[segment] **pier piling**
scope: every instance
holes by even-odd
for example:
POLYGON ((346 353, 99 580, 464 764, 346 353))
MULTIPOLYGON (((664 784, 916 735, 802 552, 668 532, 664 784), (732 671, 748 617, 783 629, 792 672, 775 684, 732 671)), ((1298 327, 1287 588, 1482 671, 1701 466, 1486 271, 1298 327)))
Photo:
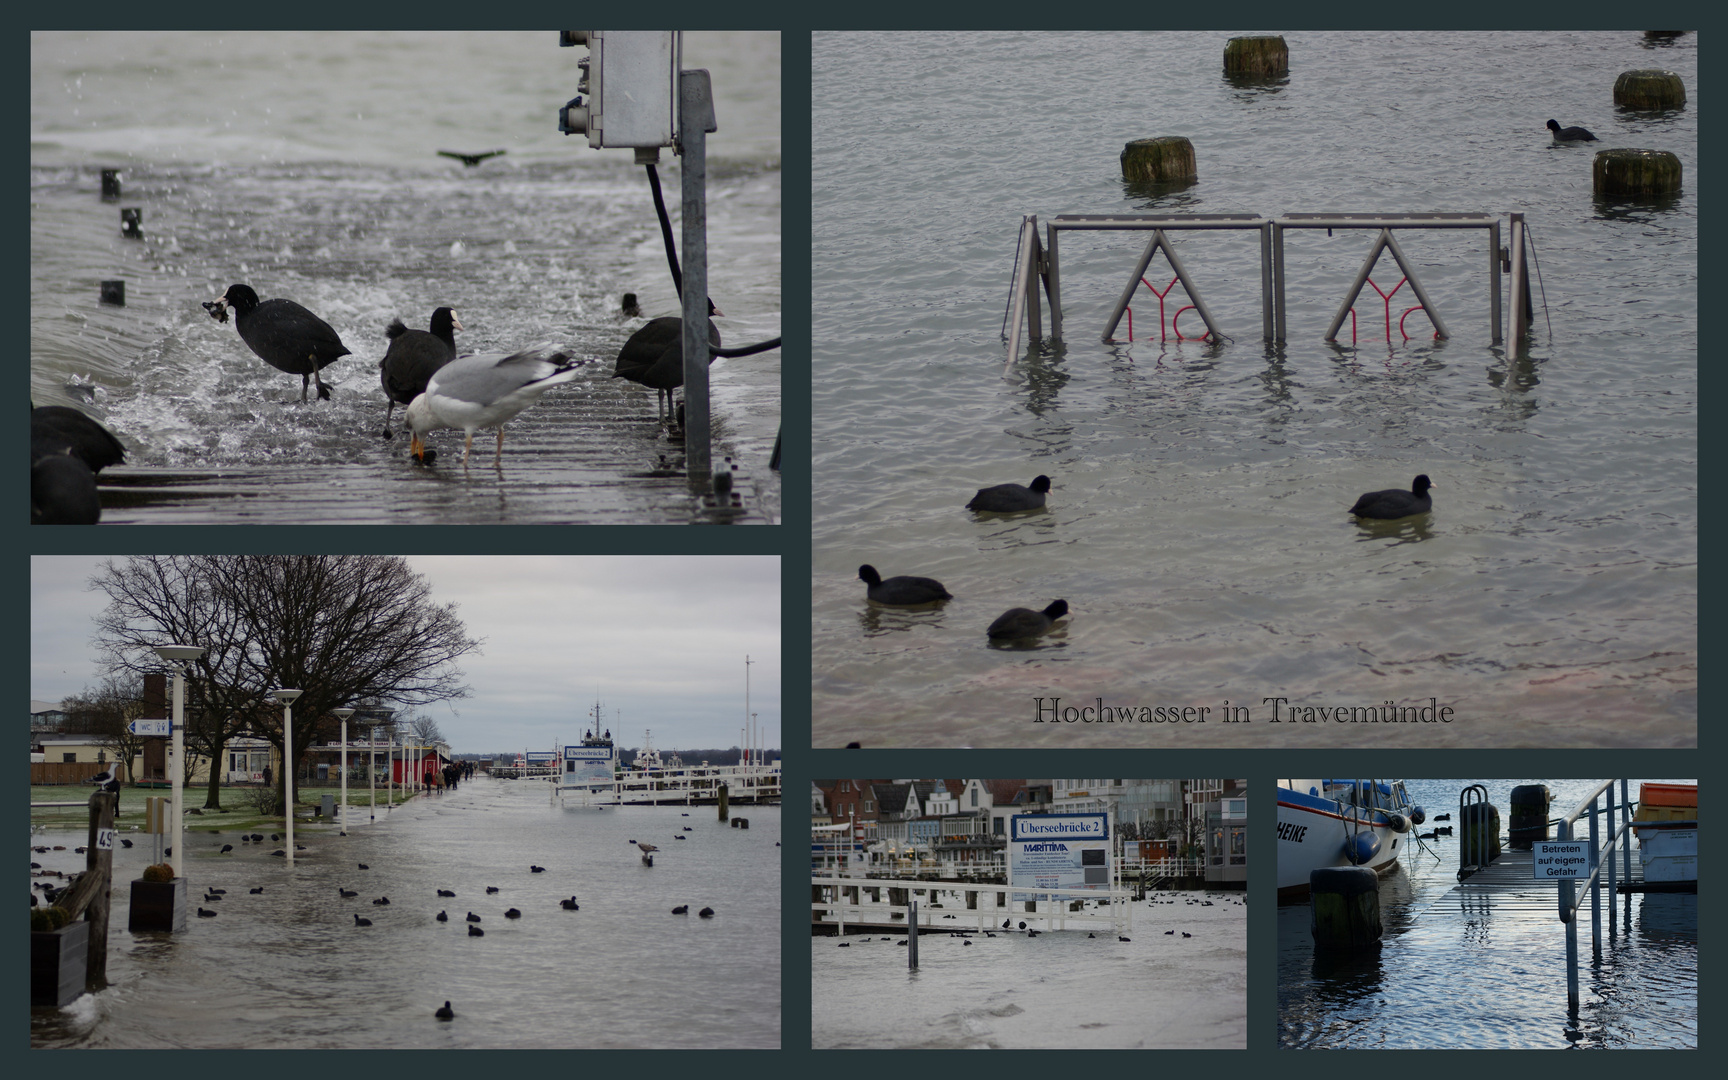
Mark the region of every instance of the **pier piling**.
POLYGON ((1314 870, 1310 876, 1311 910, 1311 931, 1317 951, 1354 952, 1378 947, 1383 930, 1379 907, 1378 876, 1366 866, 1325 868, 1314 870))

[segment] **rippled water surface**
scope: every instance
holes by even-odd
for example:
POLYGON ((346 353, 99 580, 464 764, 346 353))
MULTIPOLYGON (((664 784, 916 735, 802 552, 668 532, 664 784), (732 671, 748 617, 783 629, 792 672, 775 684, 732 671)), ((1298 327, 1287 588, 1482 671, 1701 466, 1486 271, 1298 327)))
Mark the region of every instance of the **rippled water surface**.
MULTIPOLYGON (((595 808, 549 804, 545 783, 477 778, 452 792, 418 799, 342 836, 298 829, 295 839, 306 845, 292 868, 268 853, 281 844, 239 845, 236 833, 212 836, 199 818, 184 839, 194 907, 218 910, 216 918, 193 917, 180 935, 127 932, 128 883, 148 862, 145 844, 116 853, 107 990, 57 1010, 33 1010, 30 1044, 41 1047, 451 1048, 538 1047, 778 1048, 780 1041, 779 807, 736 807, 752 826, 742 830, 717 821, 715 807, 595 808), (660 846, 654 866, 644 866, 633 840, 660 846), (441 1024, 431 1015, 447 999, 458 1020, 441 1024), (468 936, 467 913, 480 915, 483 937, 468 936), (197 901, 209 887, 228 890, 218 903, 197 901), (579 911, 559 907, 574 894, 579 911), (374 925, 355 926, 356 912, 374 925)), ((82 869, 83 857, 61 852, 40 858, 49 869, 82 869)))
POLYGON ((1114 940, 1116 935, 1072 930, 1044 933, 1033 939, 1018 933, 958 938, 937 932, 919 935, 919 969, 909 972, 902 934, 812 938, 812 1045, 816 1048, 1061 1048, 1241 1048, 1246 1046, 1246 909, 1241 893, 1174 892, 1135 904, 1129 943, 1114 940))
MULTIPOLYGON (((1308 903, 1286 904, 1278 909, 1279 1046, 1283 1048, 1694 1048, 1698 1046, 1698 898, 1696 894, 1630 894, 1615 901, 1623 915, 1618 938, 1609 938, 1606 905, 1602 913, 1603 962, 1593 966, 1588 902, 1579 929, 1580 1015, 1569 1019, 1564 935, 1553 900, 1516 902, 1499 896, 1486 903, 1457 890, 1458 840, 1442 837, 1427 843, 1439 860, 1419 849, 1401 860, 1402 868, 1381 881, 1382 948, 1356 962, 1315 958, 1308 903)), ((1506 828, 1512 787, 1546 783, 1552 794, 1551 819, 1568 814, 1596 783, 1564 780, 1408 780, 1412 796, 1430 815, 1451 812, 1456 819, 1459 793, 1468 784, 1485 784, 1506 828)), ((1632 781, 1631 798, 1638 798, 1638 781, 1632 781)))
MULTIPOLYGON (((641 321, 620 312, 621 294, 635 292, 647 317, 678 311, 646 176, 625 151, 598 151, 557 131, 557 109, 574 95, 580 49, 560 48, 550 32, 503 34, 37 34, 32 37, 31 256, 31 394, 37 404, 77 404, 108 424, 128 447, 129 464, 104 491, 104 522, 193 522, 648 523, 711 520, 679 471, 683 445, 661 429, 654 392, 611 376, 613 358, 641 321), (460 470, 461 432, 434 433, 437 467, 409 468, 405 438, 380 440, 386 404, 377 373, 393 317, 423 330, 437 305, 457 310, 459 352, 509 351, 549 343, 593 364, 574 383, 555 389, 508 425, 501 470, 492 469, 496 439, 481 432, 484 469, 460 470), (326 369, 335 400, 302 407, 298 377, 272 369, 199 307, 237 281, 302 304, 330 323, 353 353, 326 369), (143 239, 121 238, 117 204, 99 201, 99 170, 120 168, 126 206, 143 210, 143 239), (443 149, 509 151, 472 169, 435 153, 443 149), (126 307, 97 303, 100 280, 124 280, 126 307)), ((709 137, 709 293, 726 316, 717 323, 729 347, 780 334, 780 88, 778 34, 719 33, 687 37, 684 65, 712 68, 720 130, 709 137)), ((738 463, 747 510, 725 520, 777 521, 780 491, 767 462, 780 424, 779 350, 715 362, 710 383, 715 416, 714 461, 738 463)), ((668 152, 659 167, 678 237, 681 171, 668 152)))
MULTIPOLYGON (((1657 48, 1638 34, 1290 33, 1291 75, 1270 86, 1234 86, 1220 75, 1224 34, 816 34, 815 38, 814 743, 877 745, 1693 745, 1696 725, 1696 38, 1657 48), (1060 245, 1065 342, 1031 349, 1003 372, 1002 321, 1022 214, 1172 212, 1448 211, 1527 215, 1541 271, 1535 335, 1526 355, 1491 344, 1485 235, 1405 230, 1398 239, 1453 336, 1434 341, 1417 311, 1387 344, 1382 302, 1365 288, 1356 346, 1322 340, 1374 237, 1361 231, 1287 233, 1288 343, 1270 353, 1260 340, 1259 247, 1252 234, 1180 233, 1171 239, 1228 341, 1159 341, 1157 300, 1139 290, 1132 343, 1098 341, 1145 237, 1067 232, 1060 245), (1548 118, 1593 128, 1605 146, 1671 149, 1688 171, 1678 198, 1627 205, 1591 197, 1591 146, 1551 144, 1548 118), (1173 193, 1124 186, 1117 157, 1129 139, 1182 134, 1195 144, 1199 182, 1173 193), (1450 723, 1386 729, 1328 722, 1267 729, 1273 697, 1304 706, 1420 704, 1452 708, 1450 723), (1686 110, 1656 115, 1617 113, 1610 92, 1618 72, 1646 66, 1679 71, 1691 97, 1686 110), (872 607, 856 574, 862 565, 940 579, 956 598, 934 612, 872 607), (1436 484, 1433 514, 1387 526, 1362 526, 1345 512, 1360 492, 1407 485, 1421 472, 1436 484), (1207 724, 1035 724, 1038 699, 1064 707, 1209 707, 1207 724), (1073 609, 1064 627, 1028 647, 990 648, 982 630, 1008 607, 1042 608, 1059 597, 1073 609), (1047 511, 978 519, 962 508, 977 487, 1053 477, 1047 511), (1250 725, 1219 723, 1224 702, 1250 709, 1250 725)), ((1161 290, 1172 277, 1160 254, 1146 277, 1161 290)), ((1399 279, 1388 259, 1374 277, 1388 291, 1399 279)))

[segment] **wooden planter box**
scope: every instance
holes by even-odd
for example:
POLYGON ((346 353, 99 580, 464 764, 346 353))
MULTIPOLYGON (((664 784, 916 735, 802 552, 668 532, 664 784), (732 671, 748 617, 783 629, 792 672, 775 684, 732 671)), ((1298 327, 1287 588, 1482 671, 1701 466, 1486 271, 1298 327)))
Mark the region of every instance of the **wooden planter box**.
POLYGON ((151 931, 178 932, 184 930, 188 914, 186 878, 177 878, 170 882, 132 881, 128 927, 130 932, 151 931))
POLYGON ((89 934, 89 922, 78 920, 54 931, 31 931, 31 1006, 59 1007, 71 1002, 85 992, 89 934))

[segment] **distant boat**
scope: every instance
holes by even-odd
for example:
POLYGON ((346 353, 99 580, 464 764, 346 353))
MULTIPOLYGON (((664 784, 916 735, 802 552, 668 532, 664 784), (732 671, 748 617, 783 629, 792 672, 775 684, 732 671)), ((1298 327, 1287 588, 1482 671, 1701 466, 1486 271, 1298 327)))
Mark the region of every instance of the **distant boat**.
POLYGON ((1426 818, 1421 808, 1412 804, 1402 781, 1289 779, 1277 781, 1278 890, 1280 898, 1298 898, 1307 894, 1313 869, 1361 865, 1384 875, 1396 867, 1402 838, 1426 818))

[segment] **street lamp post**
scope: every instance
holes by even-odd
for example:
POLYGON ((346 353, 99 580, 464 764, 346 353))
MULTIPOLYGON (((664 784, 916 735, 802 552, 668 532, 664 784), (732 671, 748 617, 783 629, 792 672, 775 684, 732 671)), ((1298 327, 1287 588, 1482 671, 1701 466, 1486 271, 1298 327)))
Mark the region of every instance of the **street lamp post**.
POLYGON ((376 721, 368 725, 368 768, 370 801, 369 824, 375 824, 376 812, 375 776, 376 772, 376 744, 375 739, 376 721))
POLYGON ((271 691, 272 695, 284 705, 284 743, 285 753, 283 769, 287 845, 285 851, 287 863, 292 866, 294 859, 293 813, 294 763, 292 748, 292 703, 304 692, 298 689, 279 688, 271 691))
POLYGON ((170 834, 169 857, 174 876, 181 877, 182 859, 182 793, 184 738, 183 733, 184 691, 184 664, 200 658, 207 650, 202 647, 174 644, 153 647, 159 657, 174 667, 171 724, 172 760, 170 767, 171 777, 171 807, 172 827, 170 834))
POLYGON ((346 752, 347 748, 347 722, 356 710, 350 708, 340 708, 332 711, 341 721, 341 740, 340 759, 341 781, 341 803, 339 835, 346 835, 347 813, 347 804, 346 800, 347 784, 346 752))

